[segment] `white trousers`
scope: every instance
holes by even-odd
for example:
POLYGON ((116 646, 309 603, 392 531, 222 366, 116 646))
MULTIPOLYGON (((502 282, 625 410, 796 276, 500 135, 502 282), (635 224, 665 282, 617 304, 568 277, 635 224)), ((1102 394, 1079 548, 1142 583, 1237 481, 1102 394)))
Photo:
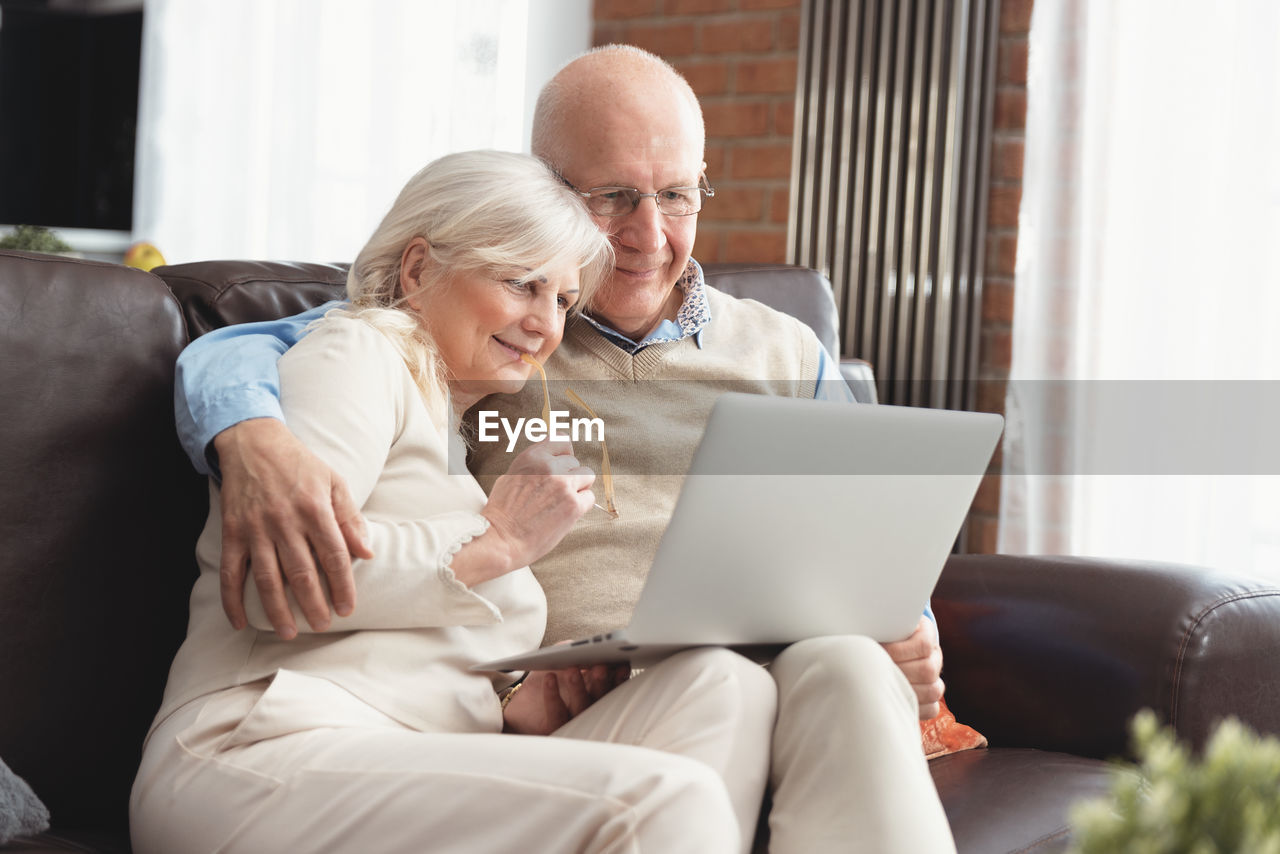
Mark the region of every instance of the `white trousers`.
POLYGON ((261 683, 232 689, 187 705, 161 724, 149 739, 130 802, 133 849, 138 854, 181 854, 185 852, 583 852, 749 852, 766 779, 774 786, 771 851, 947 852, 955 850, 919 745, 913 692, 877 643, 857 638, 826 638, 795 644, 767 670, 723 649, 694 650, 677 655, 624 683, 549 738, 493 734, 420 733, 403 726, 334 685, 322 705, 327 721, 298 730, 288 723, 300 717, 261 683))

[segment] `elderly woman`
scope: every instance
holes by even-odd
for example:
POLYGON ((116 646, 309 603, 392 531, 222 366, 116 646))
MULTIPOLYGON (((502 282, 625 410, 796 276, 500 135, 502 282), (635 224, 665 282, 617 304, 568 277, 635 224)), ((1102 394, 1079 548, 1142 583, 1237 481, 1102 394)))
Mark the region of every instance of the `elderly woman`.
POLYGON ((545 598, 527 566, 553 547, 593 503, 593 472, 580 466, 567 442, 543 442, 518 455, 488 497, 462 467, 466 447, 457 430, 461 414, 489 393, 515 391, 560 340, 567 312, 587 300, 612 263, 610 248, 575 195, 538 161, 521 155, 476 151, 440 158, 411 179, 351 268, 348 307, 331 311, 279 361, 282 406, 291 429, 345 478, 366 522, 372 557, 356 563, 358 607, 329 628, 285 641, 274 635, 260 602, 250 601, 250 629, 235 632, 223 616, 219 596, 220 531, 218 485, 211 483, 210 517, 196 548, 201 572, 192 594, 189 633, 174 662, 161 708, 148 736, 131 800, 133 847, 140 854, 215 851, 732 851, 749 841, 766 771, 768 734, 775 708, 766 680, 711 650, 675 656, 644 675, 668 686, 640 703, 623 673, 603 667, 534 674, 522 685, 502 674, 473 672, 470 665, 536 646, 545 628, 545 598))

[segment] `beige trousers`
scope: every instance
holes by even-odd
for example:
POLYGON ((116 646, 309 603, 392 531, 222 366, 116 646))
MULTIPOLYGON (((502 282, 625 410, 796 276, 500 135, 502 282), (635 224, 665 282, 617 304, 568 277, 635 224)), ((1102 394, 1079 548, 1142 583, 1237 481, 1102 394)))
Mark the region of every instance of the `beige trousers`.
POLYGON ((843 636, 810 639, 791 645, 769 667, 777 686, 778 714, 772 743, 771 774, 773 805, 769 820, 771 852, 862 852, 876 854, 950 854, 956 848, 921 747, 917 699, 905 676, 879 644, 865 637, 843 636))
POLYGON ((550 738, 492 734, 434 734, 409 730, 326 680, 287 673, 276 680, 313 680, 327 696, 309 695, 306 710, 264 682, 228 690, 185 706, 159 726, 148 741, 130 802, 133 845, 136 854, 287 851, 306 852, 737 852, 750 850, 765 780, 774 786, 771 851, 931 852, 955 850, 920 750, 914 698, 903 677, 877 644, 853 637, 805 641, 786 650, 767 671, 724 649, 694 650, 672 657, 620 686, 550 738))

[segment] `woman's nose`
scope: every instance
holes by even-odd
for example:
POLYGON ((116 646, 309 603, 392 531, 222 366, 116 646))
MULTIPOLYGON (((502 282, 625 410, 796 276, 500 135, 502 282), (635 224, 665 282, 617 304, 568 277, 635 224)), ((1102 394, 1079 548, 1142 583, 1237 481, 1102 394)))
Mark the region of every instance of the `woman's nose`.
POLYGON ((559 309, 559 295, 554 294, 541 295, 531 302, 525 318, 525 326, 527 330, 545 336, 552 334, 561 321, 561 315, 559 309))

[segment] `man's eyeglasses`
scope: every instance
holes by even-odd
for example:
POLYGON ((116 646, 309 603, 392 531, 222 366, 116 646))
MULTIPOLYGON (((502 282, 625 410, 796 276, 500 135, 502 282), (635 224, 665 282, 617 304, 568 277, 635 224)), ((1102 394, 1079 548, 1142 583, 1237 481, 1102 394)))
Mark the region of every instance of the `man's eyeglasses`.
POLYGON ((703 172, 699 177, 699 186, 673 187, 666 188, 653 193, 643 193, 634 188, 608 186, 597 187, 582 191, 565 181, 568 186, 583 197, 590 212, 596 216, 612 217, 623 216, 631 213, 643 198, 653 198, 660 212, 668 216, 687 216, 700 212, 704 195, 709 198, 715 196, 715 190, 710 186, 703 172))

